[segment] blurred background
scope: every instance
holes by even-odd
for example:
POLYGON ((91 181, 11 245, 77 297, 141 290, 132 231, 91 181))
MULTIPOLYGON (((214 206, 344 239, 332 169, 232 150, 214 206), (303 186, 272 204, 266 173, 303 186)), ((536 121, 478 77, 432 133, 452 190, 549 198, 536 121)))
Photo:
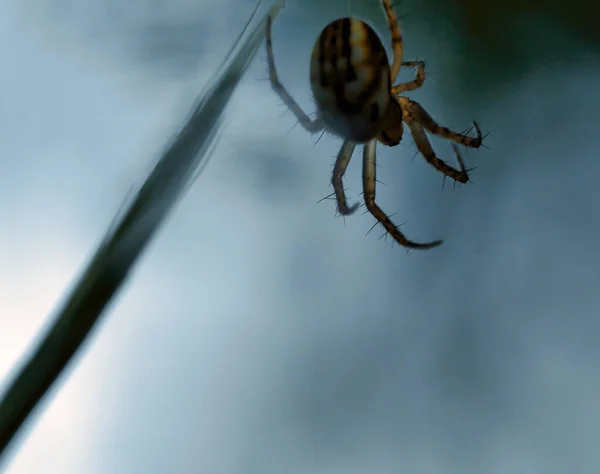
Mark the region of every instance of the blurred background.
MULTIPOLYGON (((489 149, 463 151, 469 166, 477 166, 471 184, 456 189, 417 155, 409 134, 398 148, 378 148, 378 202, 413 240, 446 240, 437 250, 408 252, 383 238, 368 214, 335 219, 335 203, 327 200, 331 168, 342 141, 324 136, 320 141, 304 132, 270 89, 263 48, 228 108, 222 139, 208 167, 159 233, 93 337, 13 446, 7 473, 113 474, 183 472, 221 474, 284 473, 467 474, 597 473, 600 468, 600 345, 600 258, 596 242, 600 230, 596 108, 600 101, 600 28, 585 1, 411 0, 395 5, 404 30, 406 59, 426 59, 428 78, 423 88, 411 94, 441 123, 462 131, 475 119, 481 124, 489 149)), ((192 104, 229 49, 256 4, 248 0, 134 0, 6 0, 0 4, 0 157, 2 185, 0 251, 0 391, 92 254, 132 186, 138 186, 189 113, 192 104)), ((348 14, 369 20, 389 45, 387 24, 379 0, 290 1, 273 26, 274 52, 281 80, 304 109, 312 113, 308 69, 312 45, 327 22, 348 14)), ((345 178, 351 201, 361 198, 360 157, 358 150, 345 178)), ((441 158, 454 159, 448 142, 432 139, 441 158)))

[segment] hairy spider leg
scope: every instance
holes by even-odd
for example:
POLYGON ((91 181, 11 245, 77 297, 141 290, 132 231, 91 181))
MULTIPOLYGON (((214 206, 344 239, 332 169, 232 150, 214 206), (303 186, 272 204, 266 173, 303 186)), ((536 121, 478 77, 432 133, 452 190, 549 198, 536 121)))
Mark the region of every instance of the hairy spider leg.
POLYGON ((462 156, 459 150, 457 145, 453 142, 451 145, 456 157, 460 167, 461 171, 467 172, 462 156))
POLYGON ((401 30, 395 14, 390 0, 382 0, 383 7, 388 20, 391 33, 392 46, 393 52, 393 61, 390 68, 391 79, 392 83, 395 81, 403 61, 403 40, 401 30))
POLYGON ((407 117, 405 120, 416 144, 418 149, 430 165, 447 176, 460 183, 469 183, 469 175, 466 170, 461 156, 457 155, 458 162, 460 166, 460 171, 438 158, 434 151, 422 125, 411 117, 407 117))
POLYGON ((285 104, 294 114, 301 125, 310 133, 315 133, 324 129, 324 125, 322 121, 318 119, 311 119, 301 108, 291 96, 280 82, 276 71, 272 47, 272 39, 271 35, 272 17, 269 15, 267 19, 266 38, 267 59, 268 61, 270 81, 273 89, 279 96, 285 104))
POLYGON ((343 177, 350 161, 355 148, 355 143, 345 140, 338 154, 332 175, 331 183, 332 183, 336 197, 338 208, 338 212, 342 215, 349 215, 354 213, 358 208, 359 204, 357 203, 349 208, 348 206, 343 184, 343 177))
POLYGON ((462 158, 458 153, 457 157, 460 167, 460 171, 452 167, 436 156, 436 155, 433 149, 422 125, 411 117, 407 117, 405 121, 408 125, 416 145, 419 151, 429 164, 430 164, 445 175, 461 183, 466 183, 469 181, 469 177, 463 163, 462 158))
POLYGON ((416 77, 414 80, 403 83, 400 83, 392 87, 392 95, 396 96, 402 93, 414 90, 421 87, 425 80, 425 61, 403 61, 402 66, 417 68, 416 77))
POLYGON ((388 233, 401 245, 409 248, 420 249, 429 249, 440 245, 444 242, 440 240, 427 243, 419 243, 408 240, 398 228, 375 202, 376 194, 376 140, 371 140, 363 147, 363 179, 364 199, 368 210, 383 226, 388 233))
POLYGON ((469 137, 463 134, 452 131, 446 127, 439 126, 434 120, 425 110, 420 104, 405 97, 397 97, 405 113, 405 117, 408 116, 413 120, 421 124, 431 133, 451 140, 468 147, 479 148, 482 143, 482 134, 477 122, 473 121, 476 133, 476 138, 469 137))

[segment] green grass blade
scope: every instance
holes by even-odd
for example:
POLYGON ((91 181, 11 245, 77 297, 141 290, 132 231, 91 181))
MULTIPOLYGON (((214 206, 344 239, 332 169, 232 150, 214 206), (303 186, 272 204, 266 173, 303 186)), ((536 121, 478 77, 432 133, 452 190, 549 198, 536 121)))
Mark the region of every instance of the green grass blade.
MULTIPOLYGON (((223 112, 235 89, 257 51, 265 32, 266 18, 242 41, 258 10, 258 6, 218 72, 200 99, 189 120, 163 155, 121 218, 108 231, 87 268, 58 312, 54 323, 24 366, 12 381, 0 402, 0 466, 6 456, 6 449, 33 410, 51 387, 85 340, 105 309, 121 286, 144 249, 178 200, 187 188, 197 169, 206 160, 219 129, 223 112)), ((268 14, 275 15, 283 5, 278 3, 268 14)))

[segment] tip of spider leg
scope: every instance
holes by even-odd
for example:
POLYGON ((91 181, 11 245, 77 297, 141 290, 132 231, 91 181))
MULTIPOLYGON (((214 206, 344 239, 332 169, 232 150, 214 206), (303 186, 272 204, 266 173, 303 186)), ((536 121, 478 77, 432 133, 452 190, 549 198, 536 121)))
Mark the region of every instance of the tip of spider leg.
POLYGON ((411 242, 411 245, 404 245, 405 250, 408 252, 412 250, 426 250, 434 248, 440 246, 445 241, 441 240, 431 241, 433 242, 423 243, 419 243, 411 242))
POLYGON ((356 203, 349 207, 346 204, 343 209, 337 208, 337 213, 341 216, 346 217, 344 216, 349 216, 355 213, 359 206, 359 203, 356 203))
POLYGON ((473 167, 469 169, 468 168, 467 173, 469 173, 469 178, 468 183, 474 184, 474 182, 471 178, 470 173, 476 169, 478 167, 473 167))
POLYGON ((481 130, 478 123, 474 119, 473 122, 473 126, 475 129, 476 133, 476 137, 477 141, 479 144, 479 146, 481 146, 483 139, 481 130))
POLYGON ((471 178, 471 177, 470 173, 476 169, 478 168, 475 166, 464 170, 468 176, 468 180, 464 183, 459 182, 457 185, 460 187, 467 184, 474 184, 474 182, 471 178))
POLYGON ((444 240, 437 240, 432 242, 424 243, 416 243, 413 245, 409 247, 409 249, 420 250, 426 250, 434 248, 439 246, 443 244, 444 240))
POLYGON ((490 149, 489 147, 483 144, 483 142, 490 134, 490 132, 487 132, 486 134, 481 137, 481 142, 480 146, 486 148, 486 149, 490 149))

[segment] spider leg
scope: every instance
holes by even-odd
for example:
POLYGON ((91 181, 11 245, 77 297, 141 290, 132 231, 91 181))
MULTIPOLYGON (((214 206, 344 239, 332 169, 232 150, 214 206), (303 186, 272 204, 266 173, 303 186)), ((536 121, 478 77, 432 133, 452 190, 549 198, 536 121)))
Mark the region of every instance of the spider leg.
POLYGON ((318 118, 313 120, 306 114, 291 96, 280 82, 276 71, 272 47, 271 27, 272 25, 272 17, 270 14, 267 18, 266 39, 266 45, 269 70, 269 77, 273 89, 279 96, 285 104, 294 114, 302 126, 311 133, 315 133, 324 129, 324 124, 318 118))
POLYGON ((458 148, 454 148, 460 166, 460 170, 458 170, 445 163, 444 161, 437 157, 426 135, 422 124, 409 118, 406 121, 411 131, 415 143, 418 149, 427 161, 439 171, 458 182, 465 183, 469 182, 469 177, 464 165, 462 158, 458 152, 458 148))
POLYGON ((414 80, 407 82, 398 84, 392 87, 392 95, 395 96, 405 92, 414 90, 421 87, 425 80, 425 61, 406 61, 402 63, 402 66, 413 67, 417 68, 416 77, 414 80))
POLYGON ((403 40, 401 30, 399 25, 390 0, 382 0, 383 7, 389 23, 391 34, 393 53, 393 62, 390 69, 392 83, 395 80, 401 67, 403 58, 403 40))
POLYGON ((416 249, 429 249, 440 245, 443 241, 439 240, 427 243, 419 243, 408 240, 398 228, 375 202, 376 192, 376 140, 372 140, 364 145, 363 154, 363 179, 364 199, 368 210, 394 239, 398 243, 403 246, 416 249))
POLYGON ((473 122, 476 132, 476 138, 469 137, 463 134, 452 131, 446 127, 439 126, 435 121, 425 110, 420 104, 405 97, 397 97, 405 113, 405 116, 410 116, 411 119, 421 124, 431 133, 449 139, 466 146, 475 148, 479 148, 482 143, 482 134, 477 122, 473 122))
POLYGON ((350 161, 355 148, 355 143, 345 140, 338 154, 335 164, 331 180, 334 190, 337 202, 339 213, 343 216, 353 214, 358 208, 359 204, 357 203, 353 205, 349 209, 343 186, 343 177, 350 161))

